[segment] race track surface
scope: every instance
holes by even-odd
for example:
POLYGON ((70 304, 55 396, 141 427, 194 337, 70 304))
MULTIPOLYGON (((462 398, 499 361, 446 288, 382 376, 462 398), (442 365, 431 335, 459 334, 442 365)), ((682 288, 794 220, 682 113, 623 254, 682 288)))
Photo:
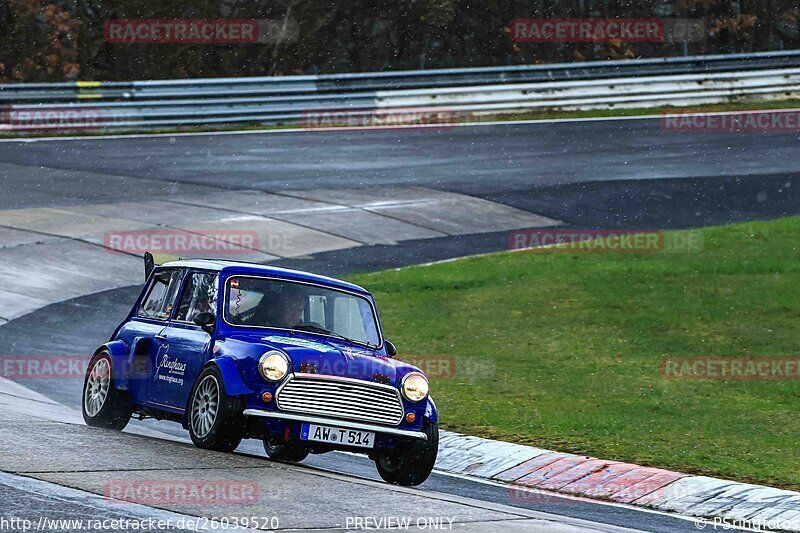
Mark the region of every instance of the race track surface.
MULTIPOLYGON (((204 209, 240 216, 255 209, 245 201, 256 191, 271 202, 296 205, 301 215, 281 211, 258 211, 288 230, 302 227, 297 243, 321 233, 318 246, 282 254, 268 248, 257 259, 332 274, 379 269, 505 249, 510 229, 555 225, 583 228, 681 228, 778 217, 800 212, 796 134, 692 134, 661 131, 657 119, 520 125, 459 127, 436 130, 398 130, 181 136, 24 142, 0 142, 0 178, 5 192, 0 197, 0 278, 0 316, 11 320, 0 326, 3 356, 86 354, 105 339, 128 310, 142 282, 138 260, 101 251, 91 231, 104 232, 103 223, 122 220, 140 224, 155 218, 172 227, 184 214, 197 224, 204 209), (73 297, 59 298, 57 279, 34 296, 18 268, 21 260, 32 273, 64 264, 64 277, 76 269, 101 272, 116 268, 116 276, 93 285, 91 275, 73 297), (31 311, 15 319, 11 310, 20 301, 31 311), (351 223, 374 229, 371 238, 352 230, 351 223), (78 244, 86 248, 78 265, 70 253, 78 244), (52 217, 69 217, 57 227, 47 226, 52 217), (451 208, 448 217, 438 218, 443 204, 451 208), (400 198, 411 204, 388 205, 400 198)), ((692 522, 638 510, 553 496, 528 502, 511 501, 507 488, 437 473, 413 497, 464 497, 474 501, 646 531, 694 530, 692 522)), ((278 467, 283 484, 290 487, 311 472, 368 483, 373 498, 389 498, 389 488, 376 483, 374 467, 364 458, 339 453, 309 458, 301 467, 278 467)), ((21 380, 22 384, 73 409, 79 408, 79 380, 21 380)), ((1 483, 0 499, 19 505, 30 492, 1 483)), ((186 435, 181 428, 165 423, 135 423, 184 440, 186 435)), ((335 527, 330 511, 319 511, 321 521, 296 522, 298 527, 335 527)), ((257 442, 249 442, 238 450, 248 461, 263 454, 257 442)), ((80 445, 102 447, 107 437, 85 433, 80 445)), ((358 490, 333 488, 346 503, 364 497, 358 490)), ((73 474, 47 476, 47 482, 75 485, 73 474)), ((100 481, 81 485, 90 492, 100 481)), ((476 514, 475 521, 494 518, 476 514)), ((380 504, 381 513, 392 506, 380 504)))

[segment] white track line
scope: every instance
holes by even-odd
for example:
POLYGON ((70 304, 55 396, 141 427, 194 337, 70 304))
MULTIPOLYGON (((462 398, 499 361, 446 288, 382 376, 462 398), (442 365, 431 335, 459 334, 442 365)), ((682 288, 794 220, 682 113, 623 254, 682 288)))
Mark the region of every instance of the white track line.
POLYGON ((138 134, 102 135, 70 136, 38 137, 34 138, 16 138, 0 139, 0 143, 11 143, 16 142, 27 143, 57 141, 100 140, 134 139, 141 138, 215 136, 224 135, 260 135, 290 133, 312 133, 342 131, 379 131, 413 129, 447 129, 455 127, 468 127, 510 125, 545 124, 560 122, 582 122, 655 119, 660 118, 660 115, 642 115, 644 116, 621 117, 596 117, 565 119, 545 119, 464 123, 459 123, 443 125, 430 124, 418 125, 409 125, 390 127, 368 127, 312 128, 297 128, 254 130, 231 130, 200 132, 194 132, 138 134))
MULTIPOLYGON (((678 115, 682 113, 666 113, 657 115, 648 115, 609 117, 595 117, 552 119, 538 119, 477 122, 468 122, 443 125, 439 124, 411 125, 381 128, 377 127, 305 128, 296 128, 257 130, 233 130, 198 132, 104 135, 40 137, 36 138, 18 138, 0 139, 0 143, 27 143, 57 141, 133 139, 142 138, 179 137, 213 136, 226 135, 257 135, 291 133, 307 133, 341 131, 359 131, 403 129, 445 129, 453 127, 479 127, 505 125, 532 125, 539 124, 628 121, 633 120, 649 120, 660 119, 666 115, 678 115)), ((691 113, 685 113, 694 116, 717 116, 739 114, 748 114, 766 112, 774 113, 785 112, 798 112, 800 109, 764 109, 760 110, 726 111, 691 113)))

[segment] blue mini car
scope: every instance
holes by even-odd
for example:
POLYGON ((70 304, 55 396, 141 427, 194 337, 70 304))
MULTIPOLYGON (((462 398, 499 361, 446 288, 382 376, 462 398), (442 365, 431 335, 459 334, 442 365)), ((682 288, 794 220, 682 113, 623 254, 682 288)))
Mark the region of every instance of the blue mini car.
POLYGON ((367 454, 375 463, 382 478, 391 484, 418 485, 432 472, 438 449, 437 408, 428 393, 428 379, 418 368, 395 359, 396 348, 384 338, 372 295, 360 286, 310 273, 255 264, 213 260, 176 260, 156 266, 149 254, 145 257, 147 283, 124 322, 117 327, 109 342, 101 346, 90 360, 83 391, 83 415, 87 425, 122 430, 132 417, 180 421, 197 447, 226 452, 234 451, 244 438, 261 439, 268 457, 283 462, 300 462, 309 454, 340 450, 367 454))

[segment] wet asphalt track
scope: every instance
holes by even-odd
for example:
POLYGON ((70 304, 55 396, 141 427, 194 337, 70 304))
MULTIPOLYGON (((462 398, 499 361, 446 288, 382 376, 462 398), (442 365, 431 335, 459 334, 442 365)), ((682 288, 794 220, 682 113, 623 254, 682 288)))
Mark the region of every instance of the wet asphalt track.
POLYGON ((106 140, 0 142, 0 177, 4 186, 0 209, 103 202, 144 200, 202 190, 254 189, 272 192, 329 187, 421 186, 475 195, 549 216, 576 225, 607 227, 685 227, 780 216, 798 211, 798 133, 686 133, 661 131, 658 120, 635 120, 570 122, 425 129, 183 136, 106 140), (27 167, 60 171, 46 176, 27 167))
MULTIPOLYGON (((685 134, 660 132, 657 119, 476 127, 427 130, 295 133, 0 143, 0 178, 5 193, 0 196, 0 209, 155 199, 200 190, 257 189, 269 192, 325 187, 418 186, 471 194, 564 221, 574 227, 678 228, 776 217, 800 212, 797 134, 685 134)), ((127 310, 139 288, 134 287, 105 292, 55 304, 0 326, 4 355, 87 353, 104 340, 127 310)), ((432 239, 327 252, 306 260, 283 260, 281 264, 332 274, 397 266, 506 248, 508 239, 504 232, 432 239)), ((651 531, 694 530, 692 523, 638 511, 559 498, 526 503, 510 502, 508 489, 437 474, 421 487, 425 490, 454 494, 651 531)), ((366 459, 342 453, 307 459, 308 466, 375 479, 374 467, 366 459)), ((80 384, 66 382, 21 382, 69 406, 77 407, 80 384)), ((183 436, 182 429, 160 422, 157 429, 183 436)), ((260 453, 258 442, 245 443, 240 451, 260 453)))

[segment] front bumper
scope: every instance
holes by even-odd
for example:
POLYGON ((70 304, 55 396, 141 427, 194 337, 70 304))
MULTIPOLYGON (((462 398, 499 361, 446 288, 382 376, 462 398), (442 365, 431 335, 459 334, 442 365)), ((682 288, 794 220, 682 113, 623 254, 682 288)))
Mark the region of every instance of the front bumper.
POLYGON ((288 413, 277 411, 268 411, 256 409, 247 409, 242 413, 246 416, 259 417, 274 419, 307 422, 317 424, 328 425, 341 428, 369 431, 382 434, 427 440, 427 436, 424 432, 398 429, 372 424, 309 415, 288 413))

